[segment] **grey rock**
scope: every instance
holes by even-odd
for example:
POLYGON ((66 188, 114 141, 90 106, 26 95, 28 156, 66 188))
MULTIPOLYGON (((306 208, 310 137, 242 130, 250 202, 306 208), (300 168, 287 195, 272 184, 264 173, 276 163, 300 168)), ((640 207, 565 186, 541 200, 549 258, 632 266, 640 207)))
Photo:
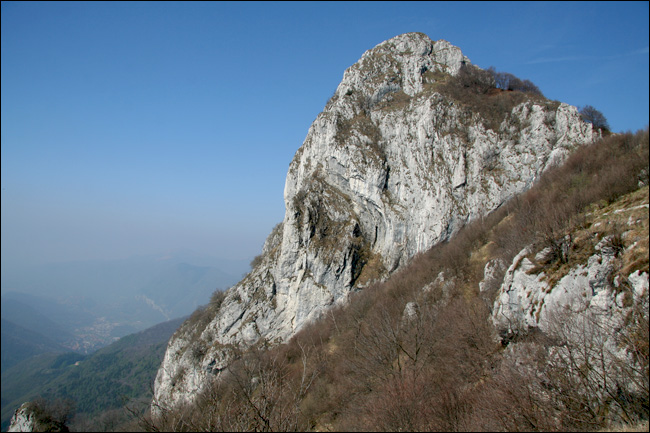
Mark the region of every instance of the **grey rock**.
POLYGON ((232 289, 207 325, 199 329, 181 328, 170 342, 155 383, 155 403, 167 406, 188 402, 229 362, 229 347, 246 346, 263 339, 272 344, 286 341, 306 324, 322 315, 328 308, 347 301, 349 294, 387 276, 408 262, 415 254, 451 237, 467 222, 486 214, 529 187, 549 167, 562 161, 573 148, 592 140, 591 125, 582 121, 576 108, 565 104, 527 101, 513 108, 494 130, 480 115, 436 91, 436 79, 457 74, 463 64, 471 63, 458 48, 443 40, 433 41, 421 33, 407 33, 384 42, 363 54, 359 61, 346 70, 336 92, 313 123, 289 167, 284 192, 286 211, 282 224, 269 236, 253 271, 232 289), (191 346, 202 347, 206 350, 187 350, 191 346))

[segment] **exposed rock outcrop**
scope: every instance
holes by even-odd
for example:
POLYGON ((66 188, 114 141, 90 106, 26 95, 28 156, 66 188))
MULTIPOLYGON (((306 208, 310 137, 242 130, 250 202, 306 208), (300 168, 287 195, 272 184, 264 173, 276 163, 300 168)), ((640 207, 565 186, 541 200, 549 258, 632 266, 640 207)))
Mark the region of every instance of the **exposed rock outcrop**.
POLYGON ((40 406, 32 402, 26 402, 21 405, 14 413, 12 417, 7 432, 43 432, 47 431, 56 432, 66 432, 70 430, 63 421, 53 418, 51 414, 44 412, 40 406))
POLYGON ((632 395, 647 395, 647 350, 644 358, 636 348, 647 344, 648 302, 649 278, 647 270, 648 240, 648 188, 645 187, 620 199, 608 207, 586 215, 584 227, 574 229, 565 239, 567 246, 567 258, 560 265, 547 248, 528 246, 515 257, 505 275, 494 304, 492 319, 507 349, 505 355, 519 362, 526 358, 525 351, 543 350, 550 362, 576 369, 572 372, 575 383, 586 387, 575 391, 595 394, 605 400, 615 392, 632 395), (531 334, 538 335, 538 339, 526 339, 531 334))
POLYGON ((226 297, 183 325, 170 342, 155 383, 155 403, 168 406, 191 401, 204 385, 227 365, 236 348, 264 341, 272 344, 287 340, 306 324, 335 304, 346 301, 348 294, 392 273, 417 253, 451 237, 464 223, 494 210, 511 197, 529 188, 545 169, 562 161, 572 148, 592 141, 592 126, 582 121, 575 107, 539 98, 527 98, 500 113, 487 112, 451 97, 444 93, 444 84, 470 62, 459 49, 445 41, 433 41, 421 33, 408 33, 384 42, 367 52, 344 73, 343 79, 322 113, 318 115, 289 167, 284 196, 286 211, 284 221, 273 230, 249 275, 228 291, 226 297))
POLYGON ((506 272, 493 308, 493 322, 505 339, 536 329, 550 333, 564 314, 590 314, 602 322, 600 326, 613 329, 622 327, 630 308, 636 305, 648 292, 648 273, 636 268, 635 263, 638 257, 647 256, 648 234, 648 205, 647 186, 618 201, 625 203, 625 207, 616 203, 606 210, 590 214, 591 223, 584 228, 570 234, 566 239, 568 254, 566 262, 560 267, 555 259, 549 259, 550 252, 548 247, 535 252, 532 246, 526 247, 515 257, 506 272))
POLYGON ((21 407, 17 409, 11 419, 10 425, 7 431, 10 432, 33 432, 35 425, 35 416, 29 407, 28 403, 24 403, 21 407))

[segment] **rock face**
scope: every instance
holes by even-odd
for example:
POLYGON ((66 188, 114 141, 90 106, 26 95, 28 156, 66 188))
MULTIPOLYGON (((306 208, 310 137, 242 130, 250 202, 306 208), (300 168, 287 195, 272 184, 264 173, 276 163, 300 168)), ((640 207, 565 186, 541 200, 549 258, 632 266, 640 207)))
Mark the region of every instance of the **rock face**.
POLYGON ((271 232, 250 274, 228 291, 224 300, 208 307, 199 320, 189 320, 172 338, 155 382, 155 403, 168 406, 191 401, 205 383, 227 365, 235 347, 265 341, 272 344, 287 340, 301 327, 370 282, 385 278, 416 254, 450 237, 466 222, 494 210, 512 196, 527 189, 548 166, 561 162, 571 149, 592 140, 592 126, 582 121, 575 107, 538 98, 528 99, 507 109, 496 122, 487 120, 485 111, 446 96, 441 86, 470 62, 460 49, 443 40, 434 42, 421 33, 409 33, 395 37, 364 53, 360 60, 344 72, 343 79, 322 113, 318 115, 289 167, 284 196, 286 211, 284 221, 271 232))
POLYGON ((592 389, 576 390, 595 393, 605 399, 616 385, 620 392, 647 396, 647 376, 642 375, 647 369, 647 358, 636 356, 638 344, 647 346, 648 301, 649 277, 647 270, 648 238, 648 186, 622 198, 604 211, 594 212, 585 216, 586 227, 573 232, 565 241, 570 243, 568 263, 563 266, 548 260, 549 250, 527 246, 515 257, 506 272, 494 304, 492 319, 504 343, 509 344, 505 355, 520 362, 532 348, 539 350, 542 346, 532 341, 518 338, 534 332, 547 338, 547 358, 562 365, 588 365, 592 368, 572 372, 580 384, 600 384, 592 389))
POLYGON ((30 402, 26 402, 21 405, 14 413, 12 417, 7 432, 40 432, 44 431, 63 432, 69 431, 69 428, 60 420, 54 419, 49 415, 40 410, 38 406, 30 402))
POLYGON ((602 326, 609 329, 621 328, 613 322, 623 322, 631 307, 638 304, 648 292, 648 273, 632 266, 636 257, 647 255, 648 233, 648 196, 646 187, 629 196, 635 199, 631 206, 629 197, 623 199, 624 206, 613 205, 606 212, 592 213, 587 218, 592 218, 591 224, 565 238, 571 259, 567 265, 558 267, 554 263, 548 264, 549 248, 535 251, 532 246, 525 247, 513 260, 506 272, 494 304, 492 319, 497 329, 505 337, 535 329, 547 333, 557 326, 558 316, 568 312, 579 315, 588 313, 605 322, 602 326))
POLYGON ((617 314, 624 318, 626 304, 641 298, 648 289, 648 273, 637 271, 626 276, 626 283, 631 290, 622 290, 617 281, 612 284, 608 280, 615 270, 616 258, 613 252, 598 248, 595 254, 590 256, 586 264, 576 266, 553 285, 548 284, 544 271, 536 270, 536 266, 526 257, 530 252, 529 248, 521 251, 509 268, 495 304, 493 321, 502 335, 524 332, 532 328, 538 328, 547 333, 553 326, 558 314, 564 311, 579 312, 590 310, 612 321, 612 315, 617 314), (629 302, 625 297, 631 297, 629 302))
POLYGON ((17 409, 11 419, 10 425, 7 431, 10 432, 33 432, 35 425, 35 416, 26 403, 17 409))

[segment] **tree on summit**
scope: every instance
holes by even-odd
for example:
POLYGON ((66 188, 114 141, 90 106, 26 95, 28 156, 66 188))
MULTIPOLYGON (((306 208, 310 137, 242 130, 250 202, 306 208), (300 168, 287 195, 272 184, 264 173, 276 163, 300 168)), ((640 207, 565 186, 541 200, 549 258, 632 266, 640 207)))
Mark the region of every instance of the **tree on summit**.
POLYGON ((594 128, 601 129, 609 132, 610 128, 607 120, 605 116, 599 111, 590 105, 586 105, 580 109, 580 113, 583 120, 592 124, 594 128))

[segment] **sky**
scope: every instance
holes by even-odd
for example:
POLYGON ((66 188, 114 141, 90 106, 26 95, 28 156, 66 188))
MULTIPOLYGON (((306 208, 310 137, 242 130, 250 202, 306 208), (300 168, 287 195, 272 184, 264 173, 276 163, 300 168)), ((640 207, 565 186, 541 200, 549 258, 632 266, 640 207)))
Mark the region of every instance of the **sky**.
POLYGON ((614 132, 635 131, 648 126, 648 2, 135 2, 1 2, 1 248, 2 270, 22 264, 90 260, 112 260, 184 249, 221 258, 249 259, 260 253, 265 238, 284 217, 283 188, 288 167, 312 123, 338 85, 345 70, 376 45, 404 32, 423 32, 433 40, 444 39, 459 47, 472 63, 484 68, 491 66, 535 83, 546 97, 578 106, 592 105, 604 114, 614 132))

